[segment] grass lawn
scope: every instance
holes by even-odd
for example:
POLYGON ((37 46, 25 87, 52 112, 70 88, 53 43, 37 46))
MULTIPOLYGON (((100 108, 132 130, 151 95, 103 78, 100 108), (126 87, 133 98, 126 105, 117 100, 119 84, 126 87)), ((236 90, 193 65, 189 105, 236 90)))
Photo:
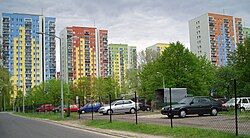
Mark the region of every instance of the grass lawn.
MULTIPOLYGON (((125 131, 133 132, 142 133, 153 135, 166 136, 174 137, 191 138, 189 137, 196 138, 234 138, 235 134, 231 133, 227 133, 225 132, 207 129, 198 128, 174 126, 174 128, 172 128, 168 126, 153 124, 140 123, 136 126, 135 123, 119 121, 114 121, 114 119, 112 123, 109 123, 109 120, 90 120, 86 121, 81 122, 87 126, 105 129, 109 129, 125 131)), ((15 114, 32 118, 40 118, 58 121, 73 120, 77 120, 78 118, 78 114, 76 113, 71 113, 71 117, 66 117, 62 119, 60 113, 45 113, 41 112, 43 113, 13 113, 15 114)), ((241 135, 238 137, 246 138, 250 138, 250 135, 241 135)), ((232 115, 234 115, 232 113, 228 112, 223 114, 232 115)), ((247 111, 243 114, 249 117, 247 111)))
MULTIPOLYGON (((250 120, 250 111, 239 111, 238 109, 237 115, 238 113, 238 118, 241 120, 250 120)), ((230 111, 225 111, 218 113, 220 114, 230 116, 234 116, 235 114, 235 110, 228 110, 230 111)))
POLYGON ((67 113, 64 114, 65 117, 63 118, 61 118, 61 114, 59 113, 48 112, 46 113, 42 112, 36 113, 25 113, 15 112, 14 114, 28 117, 33 118, 40 118, 52 120, 58 121, 69 120, 73 120, 78 119, 78 114, 76 113, 70 113, 70 117, 66 117, 67 113))
MULTIPOLYGON (((140 123, 137 125, 133 123, 118 121, 114 121, 110 124, 108 120, 92 120, 84 122, 84 125, 105 129, 110 129, 126 131, 142 133, 153 135, 169 136, 187 138, 234 138, 235 136, 234 134, 213 130, 195 128, 185 127, 176 127, 172 128, 167 126, 159 125, 152 124, 140 123)), ((242 135, 238 137, 250 137, 250 136, 245 136, 242 135)))

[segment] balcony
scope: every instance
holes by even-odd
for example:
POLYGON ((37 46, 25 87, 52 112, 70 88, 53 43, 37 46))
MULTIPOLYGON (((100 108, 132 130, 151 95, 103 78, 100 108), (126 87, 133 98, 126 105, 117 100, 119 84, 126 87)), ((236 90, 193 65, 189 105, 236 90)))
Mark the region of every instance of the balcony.
POLYGON ((211 58, 212 63, 213 62, 216 62, 217 61, 216 58, 211 58))
POLYGON ((212 27, 214 27, 214 23, 213 22, 209 22, 209 26, 212 27))
POLYGON ((3 18, 3 22, 9 23, 10 21, 10 19, 8 18, 3 18))
POLYGON ((3 36, 5 34, 9 34, 9 30, 3 30, 3 36))
POLYGON ((51 33, 56 31, 54 30, 56 29, 49 29, 49 33, 50 31, 51 33))

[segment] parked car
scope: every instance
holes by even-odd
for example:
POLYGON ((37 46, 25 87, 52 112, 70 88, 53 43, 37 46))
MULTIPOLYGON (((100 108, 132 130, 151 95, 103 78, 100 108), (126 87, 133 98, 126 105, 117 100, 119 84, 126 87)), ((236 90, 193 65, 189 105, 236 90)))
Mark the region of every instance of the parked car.
POLYGON ((140 110, 145 111, 150 111, 151 110, 151 106, 145 103, 143 103, 139 102, 139 104, 140 110))
MULTIPOLYGON (((77 105, 70 105, 70 112, 77 112, 79 109, 77 105)), ((68 111, 68 107, 67 104, 65 108, 64 106, 64 111, 67 112, 68 111)))
POLYGON ((201 115, 205 114, 209 114, 215 117, 220 110, 221 112, 222 106, 220 103, 213 99, 209 97, 198 96, 196 97, 187 97, 178 102, 178 104, 176 104, 172 105, 172 110, 170 110, 170 106, 166 106, 161 109, 161 114, 166 115, 169 117, 173 117, 174 115, 178 115, 183 118, 187 116, 185 115, 192 114, 197 114, 201 116, 201 115))
MULTIPOLYGON (((78 107, 77 105, 70 105, 70 112, 77 112, 79 108, 78 107)), ((51 111, 56 112, 60 112, 61 110, 61 106, 58 106, 56 107, 51 111)), ((64 107, 64 112, 67 112, 68 111, 68 107, 66 104, 64 107)))
POLYGON ((44 104, 42 105, 35 110, 38 112, 43 112, 52 111, 55 107, 51 104, 44 104))
POLYGON ((58 106, 54 108, 51 110, 54 112, 60 112, 61 106, 58 106))
POLYGON ((228 101, 228 100, 224 98, 215 98, 215 100, 219 102, 221 105, 222 103, 222 111, 228 111, 228 108, 223 105, 228 101))
POLYGON ((93 112, 98 112, 98 111, 100 108, 101 106, 102 108, 102 104, 98 102, 96 102, 92 104, 90 103, 89 103, 80 108, 78 111, 80 114, 90 112, 92 112, 92 108, 93 110, 93 112), (93 108, 92 107, 93 105, 93 108))
MULTIPOLYGON (((130 113, 134 114, 136 111, 136 109, 135 102, 134 102, 131 100, 118 100, 111 103, 111 111, 110 109, 110 105, 104 106, 99 109, 99 113, 106 114, 121 113, 130 113)), ((141 109, 140 108, 138 102, 137 105, 137 110, 141 109)))
MULTIPOLYGON (((236 102, 238 107, 241 111, 250 110, 250 97, 241 97, 236 99, 238 100, 236 102)), ((230 99, 228 102, 227 102, 224 104, 222 105, 227 108, 234 107, 235 107, 235 98, 230 99)))

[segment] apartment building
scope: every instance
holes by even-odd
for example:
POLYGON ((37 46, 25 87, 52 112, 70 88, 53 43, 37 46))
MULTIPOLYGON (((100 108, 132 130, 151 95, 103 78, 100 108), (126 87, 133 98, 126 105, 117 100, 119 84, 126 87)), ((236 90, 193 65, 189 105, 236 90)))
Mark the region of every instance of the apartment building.
POLYGON ((169 44, 167 43, 157 43, 151 46, 146 48, 147 50, 151 49, 150 50, 156 51, 156 52, 161 54, 165 49, 165 48, 169 47, 169 44))
POLYGON ((42 15, 29 14, 15 13, 2 13, 2 26, 3 48, 2 46, 3 67, 7 68, 11 75, 11 81, 14 87, 14 90, 21 90, 25 92, 32 87, 52 78, 55 78, 56 73, 55 42, 55 37, 53 36, 55 33, 55 23, 56 19, 52 17, 45 17, 42 15), (40 35, 36 33, 43 32, 48 35, 40 35))
POLYGON ((124 83, 128 69, 136 69, 137 67, 137 54, 136 47, 134 46, 129 46, 126 44, 109 44, 110 58, 111 62, 110 63, 111 76, 120 84, 120 86, 124 83))
POLYGON ((60 32, 60 36, 62 39, 62 45, 61 52, 63 57, 61 63, 63 67, 61 72, 64 81, 71 81, 76 80, 84 76, 89 77, 107 77, 109 74, 108 44, 108 30, 101 30, 94 27, 85 27, 74 26, 70 27, 66 27, 60 32))
POLYGON ((227 65, 228 58, 230 54, 231 53, 235 50, 237 46, 236 44, 239 43, 243 42, 243 40, 242 19, 227 15, 211 13, 207 13, 189 21, 189 25, 190 45, 190 50, 198 56, 204 56, 211 61, 214 65, 219 66, 223 66, 227 65))

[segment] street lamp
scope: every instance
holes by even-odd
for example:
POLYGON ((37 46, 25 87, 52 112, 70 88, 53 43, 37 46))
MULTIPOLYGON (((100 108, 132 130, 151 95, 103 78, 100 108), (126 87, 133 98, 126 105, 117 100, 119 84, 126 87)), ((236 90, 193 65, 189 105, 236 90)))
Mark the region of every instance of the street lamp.
MULTIPOLYGON (((61 115, 63 119, 64 117, 64 107, 63 109, 64 105, 64 103, 63 100, 64 102, 63 97, 63 82, 62 78, 63 80, 62 69, 62 64, 60 64, 60 74, 61 88, 61 115)), ((43 32, 37 32, 37 34, 42 34, 46 35, 53 36, 58 39, 59 39, 60 47, 60 62, 62 62, 61 46, 61 38, 55 35, 47 34, 43 32)))
MULTIPOLYGON (((71 40, 72 42, 72 46, 70 47, 73 47, 74 43, 73 45, 74 38, 79 38, 77 39, 81 38, 77 36, 72 36, 68 38, 67 37, 66 50, 65 55, 66 55, 65 59, 65 63, 66 67, 65 70, 66 68, 65 74, 67 74, 65 78, 66 78, 67 88, 67 92, 69 95, 69 87, 70 85, 69 80, 68 65, 68 40, 71 40)), ((67 117, 71 116, 70 115, 70 100, 66 101, 68 102, 68 111, 67 109, 68 112, 67 117)), ((61 63, 61 67, 63 63, 62 64, 62 59, 60 65, 61 63)), ((80 54, 80 49, 79 52, 80 54)), ((81 66, 81 63, 80 64, 81 66)), ((62 72, 61 73, 62 75, 62 72)), ((79 107, 80 109, 80 106, 79 107)))
POLYGON ((162 75, 163 79, 163 90, 165 88, 165 84, 164 75, 160 72, 158 72, 156 73, 162 75))

